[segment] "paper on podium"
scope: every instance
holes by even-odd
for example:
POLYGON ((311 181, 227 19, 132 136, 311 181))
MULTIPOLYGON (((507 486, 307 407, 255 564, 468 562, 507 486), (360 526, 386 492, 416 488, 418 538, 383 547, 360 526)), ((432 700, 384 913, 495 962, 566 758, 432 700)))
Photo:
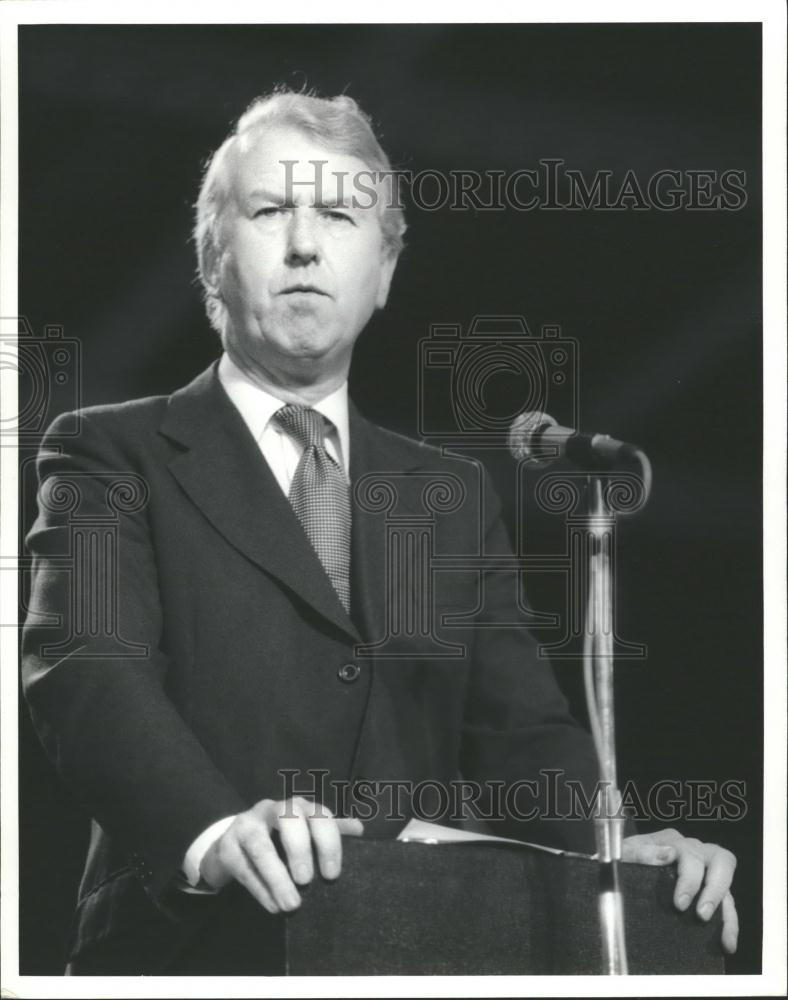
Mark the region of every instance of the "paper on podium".
POLYGON ((417 842, 438 845, 448 843, 471 842, 489 842, 509 844, 533 849, 554 855, 595 859, 598 855, 591 855, 554 848, 514 839, 479 833, 471 830, 449 827, 412 818, 396 838, 403 842, 417 842))

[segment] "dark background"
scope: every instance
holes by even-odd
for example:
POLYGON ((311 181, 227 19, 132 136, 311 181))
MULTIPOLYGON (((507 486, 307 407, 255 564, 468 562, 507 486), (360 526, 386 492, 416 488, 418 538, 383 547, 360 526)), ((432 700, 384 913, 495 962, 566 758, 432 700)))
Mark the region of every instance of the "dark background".
MULTIPOLYGON (((534 332, 552 322, 580 344, 580 424, 642 444, 654 462, 655 486, 648 509, 620 527, 619 634, 648 645, 648 659, 621 662, 617 683, 620 774, 645 790, 659 779, 744 780, 748 814, 737 823, 684 822, 682 832, 727 845, 740 857, 735 887, 743 926, 740 951, 730 971, 760 972, 762 745, 760 25, 681 25, 36 26, 20 28, 20 308, 38 334, 51 322, 82 343, 82 405, 171 391, 193 377, 219 353, 203 313, 189 238, 202 164, 249 101, 278 82, 352 94, 373 118, 394 164, 411 170, 516 170, 553 156, 586 173, 634 170, 643 183, 658 169, 746 170, 748 203, 741 211, 409 212, 409 231, 388 307, 376 316, 357 347, 350 389, 363 412, 384 425, 416 435, 418 343, 433 322, 468 324, 476 314, 524 314, 534 332)), ((45 761, 22 707, 21 780, 21 972, 57 975, 85 846, 87 821, 45 761)), ((548 576, 531 580, 532 603, 553 610, 561 594, 548 576)), ((577 663, 556 667, 579 715, 583 716, 577 663)), ((511 518, 507 468, 499 453, 490 460, 511 518)), ((561 543, 563 527, 544 519, 542 541, 561 543)), ((71 402, 62 394, 53 400, 48 419, 71 402)), ((27 485, 24 510, 29 523, 32 496, 27 485)), ((500 399, 512 388, 502 379, 500 399)))

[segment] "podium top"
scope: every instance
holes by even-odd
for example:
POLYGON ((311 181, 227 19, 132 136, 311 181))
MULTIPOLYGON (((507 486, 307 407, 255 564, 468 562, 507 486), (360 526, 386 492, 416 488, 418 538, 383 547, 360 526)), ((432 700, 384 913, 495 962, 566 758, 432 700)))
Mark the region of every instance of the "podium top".
MULTIPOLYGON (((597 907, 598 864, 588 857, 550 854, 518 843, 490 842, 431 843, 345 839, 343 873, 337 882, 317 881, 303 890, 303 906, 285 919, 288 975, 458 975, 597 974, 602 967, 597 907)), ((672 904, 676 866, 656 867, 625 863, 621 868, 630 973, 635 974, 723 974, 719 913, 706 925, 690 911, 679 913, 672 904)))

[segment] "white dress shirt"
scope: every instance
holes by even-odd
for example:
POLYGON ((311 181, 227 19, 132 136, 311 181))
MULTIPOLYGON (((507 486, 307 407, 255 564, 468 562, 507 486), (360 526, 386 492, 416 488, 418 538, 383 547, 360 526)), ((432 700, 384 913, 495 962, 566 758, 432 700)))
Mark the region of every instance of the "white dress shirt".
MULTIPOLYGON (((270 467, 282 491, 287 495, 303 449, 302 445, 293 438, 272 417, 286 403, 257 385, 224 353, 218 365, 218 375, 221 385, 247 425, 264 459, 270 467)), ((349 480, 349 433, 347 381, 336 390, 318 402, 312 404, 312 408, 324 415, 333 424, 325 439, 326 450, 337 462, 349 480)), ((214 823, 199 835, 189 848, 184 859, 183 870, 190 887, 196 887, 200 881, 200 866, 205 855, 212 844, 225 833, 236 817, 228 816, 214 823)))

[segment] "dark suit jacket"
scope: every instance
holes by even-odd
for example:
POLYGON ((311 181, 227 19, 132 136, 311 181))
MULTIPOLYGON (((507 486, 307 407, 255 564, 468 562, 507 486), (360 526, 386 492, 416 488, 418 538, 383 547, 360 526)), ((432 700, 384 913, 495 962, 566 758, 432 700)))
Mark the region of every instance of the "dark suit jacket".
MULTIPOLYGON (((56 420, 41 450, 39 516, 27 539, 35 560, 29 617, 24 636, 23 681, 34 720, 53 763, 95 819, 69 956, 124 942, 125 971, 155 972, 188 937, 217 901, 189 897, 173 888, 186 848, 205 827, 266 797, 282 798, 284 785, 277 769, 327 771, 326 779, 452 780, 458 777, 512 782, 555 767, 589 785, 597 776, 590 740, 571 718, 547 661, 537 658, 534 640, 516 620, 515 581, 511 573, 442 568, 426 598, 435 620, 433 637, 395 615, 405 607, 391 600, 387 627, 387 576, 404 529, 424 530, 436 555, 458 557, 511 552, 497 503, 480 467, 371 425, 350 406, 351 478, 355 488, 352 546, 353 620, 344 610, 294 514, 212 367, 174 395, 85 409, 78 438, 60 437, 56 420), (357 647, 383 639, 392 621, 399 631, 371 657, 357 647), (435 639, 465 647, 461 656, 437 657, 435 639), (466 614, 464 626, 451 628, 442 621, 446 613, 466 614)), ((583 850, 594 850, 589 823, 547 821, 499 826, 495 831, 583 850)), ((389 836, 401 826, 376 817, 367 834, 389 836)))

